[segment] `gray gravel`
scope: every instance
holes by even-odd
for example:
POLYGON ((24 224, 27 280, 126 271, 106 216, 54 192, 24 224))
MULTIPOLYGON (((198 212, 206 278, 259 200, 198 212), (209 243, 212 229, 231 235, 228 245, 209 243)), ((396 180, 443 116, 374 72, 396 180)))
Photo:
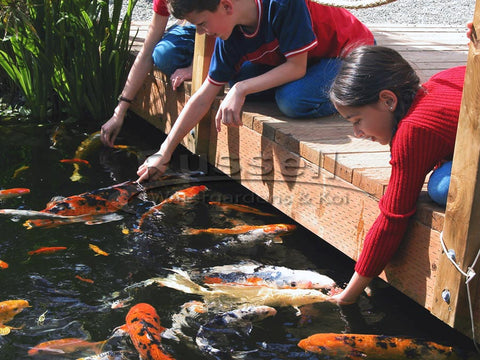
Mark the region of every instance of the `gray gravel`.
MULTIPOLYGON (((392 3, 372 8, 365 9, 351 10, 361 21, 367 24, 396 24, 423 25, 427 24, 440 25, 463 26, 474 17, 475 0, 456 0, 452 1, 444 0, 398 0, 392 3)), ((137 0, 133 15, 133 20, 138 21, 150 21, 152 14, 152 0, 137 0)), ((128 0, 123 1, 128 4, 128 0)))

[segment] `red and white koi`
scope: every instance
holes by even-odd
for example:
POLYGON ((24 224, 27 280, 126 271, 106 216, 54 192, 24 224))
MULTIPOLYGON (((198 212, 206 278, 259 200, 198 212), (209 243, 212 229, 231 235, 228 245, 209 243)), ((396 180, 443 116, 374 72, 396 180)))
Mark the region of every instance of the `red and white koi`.
POLYGON ((26 188, 12 188, 8 189, 4 189, 0 190, 0 200, 4 200, 10 198, 22 196, 30 193, 30 189, 26 188))

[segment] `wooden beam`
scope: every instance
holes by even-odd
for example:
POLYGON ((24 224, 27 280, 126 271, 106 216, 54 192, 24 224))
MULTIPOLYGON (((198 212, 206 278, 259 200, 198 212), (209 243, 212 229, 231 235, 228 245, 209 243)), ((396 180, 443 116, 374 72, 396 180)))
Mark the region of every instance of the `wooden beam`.
MULTIPOLYGON (((455 252, 456 262, 465 274, 472 264, 480 248, 480 100, 480 41, 470 42, 467 63, 467 69, 454 154, 451 179, 443 233, 443 238, 447 249, 455 252)), ((448 259, 444 253, 439 263, 438 274, 438 281, 435 287, 435 299, 432 313, 451 326, 472 338, 471 322, 467 297, 466 277, 461 274, 448 259), (450 299, 448 303, 441 297, 448 291, 450 295, 450 299)), ((480 298, 478 294, 480 287, 480 275, 476 275, 469 283, 469 288, 473 304, 476 341, 480 342, 480 298)), ((474 27, 480 37, 480 0, 477 0, 474 17, 474 27)), ((480 272, 480 264, 477 263, 475 271, 480 272)))

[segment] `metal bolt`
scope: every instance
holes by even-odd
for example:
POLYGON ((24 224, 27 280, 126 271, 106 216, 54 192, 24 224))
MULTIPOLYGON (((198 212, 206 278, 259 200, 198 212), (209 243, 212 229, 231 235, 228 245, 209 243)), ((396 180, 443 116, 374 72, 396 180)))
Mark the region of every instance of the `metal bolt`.
POLYGON ((443 290, 442 295, 443 300, 448 304, 450 304, 450 301, 451 297, 450 293, 448 289, 444 289, 446 290, 443 290))

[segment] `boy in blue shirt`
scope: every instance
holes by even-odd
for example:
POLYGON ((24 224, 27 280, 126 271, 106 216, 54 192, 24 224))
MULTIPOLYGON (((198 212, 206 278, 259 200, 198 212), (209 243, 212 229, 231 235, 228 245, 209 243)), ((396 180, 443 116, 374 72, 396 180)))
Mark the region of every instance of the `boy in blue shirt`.
POLYGON ((374 43, 373 35, 361 22, 345 9, 324 6, 309 0, 169 0, 169 9, 174 17, 187 20, 195 26, 198 33, 217 37, 208 76, 198 91, 190 98, 158 152, 147 159, 138 169, 139 181, 154 180, 164 173, 174 149, 188 132, 199 122, 209 109, 222 86, 229 81, 235 81, 221 103, 215 118, 216 127, 219 132, 222 124, 237 127, 242 125, 241 112, 246 96, 274 89, 276 102, 282 112, 291 117, 317 117, 332 114, 335 110, 328 97, 328 89, 338 70, 343 56, 356 46, 374 43))

